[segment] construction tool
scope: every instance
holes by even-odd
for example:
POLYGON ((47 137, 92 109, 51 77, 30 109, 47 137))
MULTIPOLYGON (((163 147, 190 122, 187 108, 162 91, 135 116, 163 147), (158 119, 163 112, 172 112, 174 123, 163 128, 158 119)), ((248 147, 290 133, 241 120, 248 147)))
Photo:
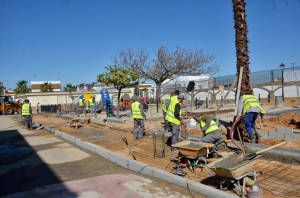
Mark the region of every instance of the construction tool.
POLYGON ((237 126, 237 130, 240 143, 242 150, 243 154, 245 154, 245 151, 242 139, 241 138, 240 132, 238 127, 237 126))
POLYGON ((136 159, 132 151, 129 147, 128 143, 127 138, 122 138, 122 139, 125 143, 126 144, 128 149, 129 149, 130 153, 135 161, 136 159))
POLYGON ((250 160, 254 158, 258 155, 262 153, 272 149, 278 147, 287 143, 285 140, 284 142, 282 142, 273 146, 267 148, 256 152, 255 153, 251 153, 246 155, 240 155, 237 159, 236 161, 239 162, 237 161, 250 160))

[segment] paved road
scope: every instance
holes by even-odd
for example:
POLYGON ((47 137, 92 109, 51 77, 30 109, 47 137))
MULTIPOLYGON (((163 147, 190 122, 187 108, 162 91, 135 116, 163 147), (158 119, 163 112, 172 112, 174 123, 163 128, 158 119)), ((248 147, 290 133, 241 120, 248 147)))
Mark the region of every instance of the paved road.
MULTIPOLYGON (((192 197, 188 190, 156 179, 143 176, 120 167, 101 157, 87 152, 76 147, 43 130, 27 130, 22 128, 17 120, 21 117, 15 116, 8 116, 0 115, 0 195, 2 197, 63 197, 67 198, 80 197, 91 197, 116 198, 120 197, 124 198, 157 197, 171 197, 177 198, 192 197)), ((199 198, 203 196, 193 192, 194 197, 199 198)))

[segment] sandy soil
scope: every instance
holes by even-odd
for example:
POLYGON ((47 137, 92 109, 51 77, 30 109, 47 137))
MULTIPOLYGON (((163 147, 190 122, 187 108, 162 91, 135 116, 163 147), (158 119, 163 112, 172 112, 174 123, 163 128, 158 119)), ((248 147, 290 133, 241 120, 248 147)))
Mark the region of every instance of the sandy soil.
POLYGON ((277 127, 289 127, 293 128, 295 132, 300 132, 300 114, 292 113, 286 113, 279 116, 272 117, 263 119, 263 123, 260 124, 258 120, 257 124, 258 128, 262 129, 260 130, 272 131, 276 131, 277 127))

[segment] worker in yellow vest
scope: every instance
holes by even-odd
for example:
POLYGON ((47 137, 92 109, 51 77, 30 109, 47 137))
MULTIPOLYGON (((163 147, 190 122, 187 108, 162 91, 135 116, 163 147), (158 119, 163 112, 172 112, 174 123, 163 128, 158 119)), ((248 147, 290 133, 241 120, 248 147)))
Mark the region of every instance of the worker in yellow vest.
POLYGON ((39 101, 36 106, 36 113, 39 113, 39 101))
POLYGON ((80 113, 84 113, 85 107, 85 102, 83 96, 80 96, 78 100, 79 113, 82 114, 80 113))
POLYGON ((146 115, 144 111, 142 102, 142 98, 138 97, 137 96, 137 101, 136 101, 132 104, 131 105, 131 111, 132 117, 134 121, 134 125, 133 134, 134 139, 143 139, 144 128, 145 126, 146 115))
MULTIPOLYGON (((222 139, 222 132, 219 127, 217 123, 215 122, 211 116, 205 115, 198 113, 193 115, 194 120, 200 124, 200 128, 204 134, 203 138, 200 141, 202 142, 215 144, 221 141, 222 139)), ((213 147, 211 152, 213 157, 214 158, 218 158, 218 150, 217 146, 215 147, 213 147)))
MULTIPOLYGON (((185 125, 185 123, 181 116, 181 102, 182 104, 184 99, 185 100, 184 94, 175 95, 177 94, 175 93, 176 94, 172 96, 170 100, 170 105, 169 105, 166 117, 166 119, 169 123, 171 126, 172 131, 171 142, 172 145, 178 143, 179 139, 179 135, 180 125, 185 125)), ((177 149, 172 146, 171 147, 171 151, 175 153, 178 153, 177 149)))
POLYGON ((168 132, 169 128, 169 123, 166 119, 166 117, 169 105, 170 105, 170 101, 171 97, 175 94, 173 93, 166 99, 165 99, 164 103, 163 101, 162 110, 164 118, 164 128, 165 132, 168 132))
POLYGON ((94 109, 95 103, 94 97, 90 96, 89 103, 89 105, 90 113, 94 113, 94 109))
POLYGON ((32 110, 30 104, 29 106, 29 101, 30 100, 26 99, 23 101, 25 102, 22 106, 22 114, 25 124, 25 125, 28 130, 32 129, 32 110))
POLYGON ((259 115, 261 115, 262 120, 265 113, 264 109, 261 106, 257 97, 251 94, 253 90, 249 89, 247 89, 240 98, 239 103, 237 110, 237 115, 236 120, 239 120, 241 116, 243 116, 246 130, 246 133, 249 134, 249 135, 251 142, 255 144, 260 138, 261 137, 257 131, 256 123, 255 122, 259 115), (253 130, 253 128, 255 130, 255 134, 253 130))

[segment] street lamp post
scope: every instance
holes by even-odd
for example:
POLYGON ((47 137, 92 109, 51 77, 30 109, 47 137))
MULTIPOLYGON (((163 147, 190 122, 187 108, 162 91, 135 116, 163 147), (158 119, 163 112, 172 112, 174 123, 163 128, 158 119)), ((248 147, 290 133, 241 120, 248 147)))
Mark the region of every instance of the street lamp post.
POLYGON ((282 62, 280 66, 279 66, 282 71, 282 99, 284 103, 284 70, 285 66, 282 62))

